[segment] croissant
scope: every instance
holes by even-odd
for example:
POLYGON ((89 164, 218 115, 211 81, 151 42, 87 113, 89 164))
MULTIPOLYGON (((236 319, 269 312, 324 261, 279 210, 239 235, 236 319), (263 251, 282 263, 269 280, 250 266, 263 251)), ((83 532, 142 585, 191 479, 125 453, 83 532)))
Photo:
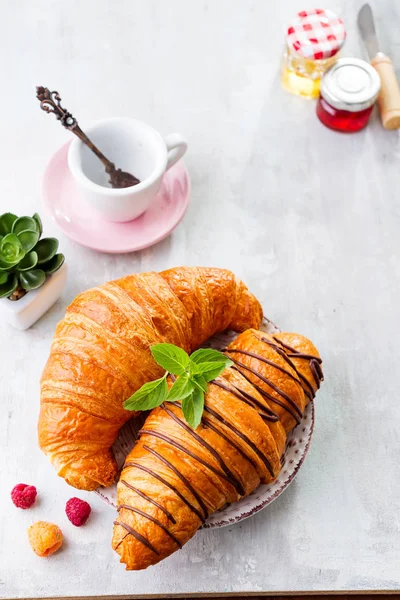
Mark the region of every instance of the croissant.
POLYGON ((123 409, 123 402, 145 383, 159 377, 163 371, 152 358, 150 346, 161 341, 177 345, 190 352, 212 335, 227 328, 240 332, 249 327, 259 327, 262 316, 261 306, 244 284, 229 271, 223 269, 181 267, 158 273, 133 274, 82 293, 69 305, 65 317, 57 326, 49 357, 41 379, 41 406, 38 427, 39 445, 49 458, 60 476, 73 486, 81 489, 92 490, 100 485, 107 486, 113 483, 117 474, 117 465, 110 449, 121 427, 133 414, 123 409))
POLYGON ((191 538, 209 515, 226 505, 251 493, 259 484, 274 481, 281 468, 281 457, 285 449, 286 435, 302 418, 305 407, 314 396, 323 378, 319 353, 312 343, 303 336, 291 333, 281 333, 273 336, 251 329, 241 334, 226 350, 234 364, 208 385, 202 422, 195 431, 186 424, 179 402, 168 402, 153 410, 144 423, 139 439, 126 460, 118 485, 118 517, 115 522, 112 545, 128 570, 139 570, 155 564, 180 548, 191 538))

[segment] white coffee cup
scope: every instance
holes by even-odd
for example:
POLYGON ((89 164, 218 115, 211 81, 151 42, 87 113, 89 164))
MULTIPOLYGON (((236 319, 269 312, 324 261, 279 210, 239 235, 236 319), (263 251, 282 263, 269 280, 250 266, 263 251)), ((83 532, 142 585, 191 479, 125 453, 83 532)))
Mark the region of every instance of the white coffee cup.
POLYGON ((100 161, 90 149, 77 138, 69 146, 68 159, 69 169, 83 198, 89 202, 106 220, 117 222, 131 221, 145 212, 160 189, 164 173, 182 157, 187 149, 187 144, 180 134, 174 133, 163 138, 158 132, 148 125, 138 120, 126 118, 111 118, 99 122, 84 131, 101 152, 119 168, 130 173, 139 179, 140 183, 129 188, 112 189, 108 181, 109 177, 100 161))

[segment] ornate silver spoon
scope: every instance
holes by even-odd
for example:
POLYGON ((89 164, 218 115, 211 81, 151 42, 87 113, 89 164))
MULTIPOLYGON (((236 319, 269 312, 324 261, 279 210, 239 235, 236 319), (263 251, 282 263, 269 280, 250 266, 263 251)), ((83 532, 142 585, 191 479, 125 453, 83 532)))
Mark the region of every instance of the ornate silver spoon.
POLYGON ((42 110, 48 113, 54 113, 56 117, 66 129, 73 133, 94 152, 103 164, 109 177, 109 182, 112 188, 125 188, 133 186, 141 182, 134 175, 116 168, 114 163, 107 159, 104 155, 92 142, 79 126, 75 117, 69 112, 61 106, 61 97, 57 91, 51 91, 47 88, 39 86, 36 88, 37 96, 42 110))

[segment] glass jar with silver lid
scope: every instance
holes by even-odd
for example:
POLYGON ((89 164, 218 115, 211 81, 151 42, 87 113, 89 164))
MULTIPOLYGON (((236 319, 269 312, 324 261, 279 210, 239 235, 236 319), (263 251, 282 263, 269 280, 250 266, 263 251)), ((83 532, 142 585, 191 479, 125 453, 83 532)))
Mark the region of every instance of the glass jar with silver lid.
POLYGON ((356 58, 341 58, 326 72, 321 82, 320 95, 317 105, 317 114, 322 123, 333 129, 345 132, 354 132, 364 128, 367 124, 375 102, 380 92, 381 84, 377 71, 367 62, 356 58))

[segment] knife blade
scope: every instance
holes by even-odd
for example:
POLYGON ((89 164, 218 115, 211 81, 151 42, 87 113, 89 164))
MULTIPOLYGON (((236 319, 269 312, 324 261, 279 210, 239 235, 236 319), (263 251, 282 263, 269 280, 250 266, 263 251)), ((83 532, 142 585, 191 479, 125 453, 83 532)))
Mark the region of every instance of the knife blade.
POLYGON ((382 124, 385 129, 400 129, 400 90, 399 86, 391 59, 379 50, 379 47, 372 10, 370 5, 366 3, 360 9, 357 17, 358 27, 363 41, 367 50, 371 64, 375 68, 379 75, 381 80, 381 91, 378 98, 378 105, 381 117, 382 124))
POLYGON ((379 47, 372 10, 370 5, 366 2, 360 9, 357 20, 360 33, 367 50, 370 60, 372 60, 379 53, 379 47))

